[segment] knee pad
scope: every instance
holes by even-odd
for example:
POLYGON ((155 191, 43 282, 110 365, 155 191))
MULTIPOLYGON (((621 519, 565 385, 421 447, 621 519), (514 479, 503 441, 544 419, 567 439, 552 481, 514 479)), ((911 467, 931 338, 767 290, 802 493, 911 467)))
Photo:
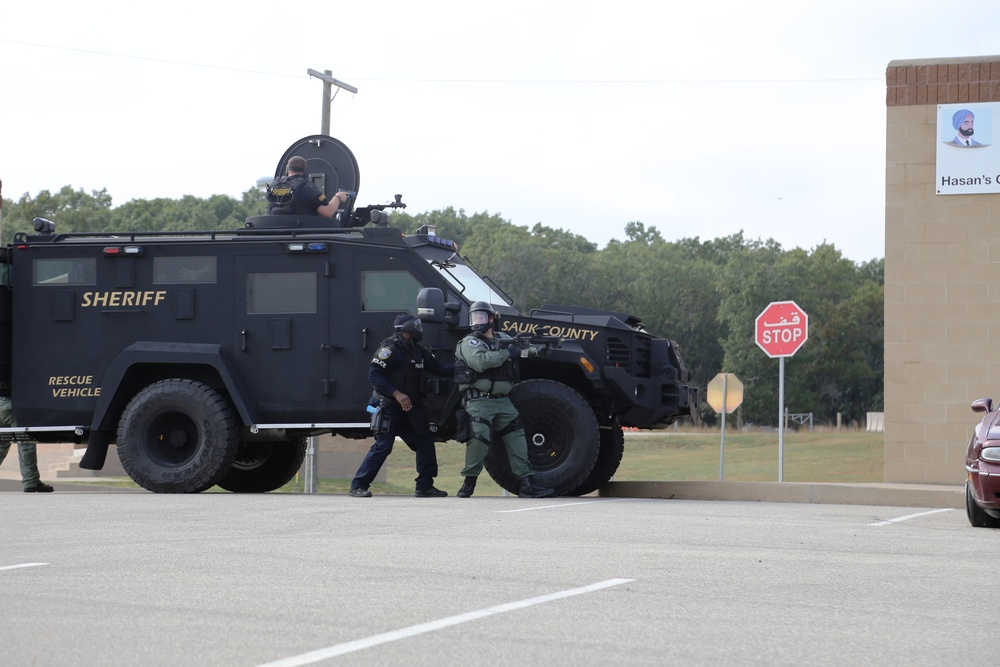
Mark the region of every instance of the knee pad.
POLYGON ((508 424, 505 428, 498 432, 497 436, 498 435, 502 437, 506 435, 514 432, 523 428, 520 416, 518 416, 508 424))
POLYGON ((474 434, 466 444, 470 444, 473 442, 478 442, 482 444, 489 449, 490 443, 483 440, 479 437, 474 434))

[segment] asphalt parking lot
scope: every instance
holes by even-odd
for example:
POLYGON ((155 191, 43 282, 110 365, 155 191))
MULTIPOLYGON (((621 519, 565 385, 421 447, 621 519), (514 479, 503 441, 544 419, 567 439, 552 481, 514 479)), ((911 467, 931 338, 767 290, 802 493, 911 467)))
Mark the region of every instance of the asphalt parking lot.
POLYGON ((981 631, 1000 590, 989 575, 1000 543, 1000 531, 970 528, 961 509, 893 506, 594 497, 577 499, 443 498, 204 494, 185 496, 89 491, 38 495, 4 492, 5 518, 0 549, 0 589, 4 590, 0 644, 7 664, 58 665, 268 665, 343 664, 714 665, 977 664, 1000 648, 994 633, 981 631))

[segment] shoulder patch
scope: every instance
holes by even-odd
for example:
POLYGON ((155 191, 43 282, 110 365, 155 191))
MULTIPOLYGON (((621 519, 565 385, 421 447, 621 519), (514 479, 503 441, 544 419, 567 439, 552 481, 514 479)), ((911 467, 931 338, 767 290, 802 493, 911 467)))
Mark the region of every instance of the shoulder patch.
POLYGON ((471 338, 468 340, 468 344, 472 346, 477 346, 482 345, 482 342, 476 338, 471 338))
POLYGON ((377 355, 378 359, 384 360, 390 357, 392 353, 392 348, 384 346, 377 351, 377 355))

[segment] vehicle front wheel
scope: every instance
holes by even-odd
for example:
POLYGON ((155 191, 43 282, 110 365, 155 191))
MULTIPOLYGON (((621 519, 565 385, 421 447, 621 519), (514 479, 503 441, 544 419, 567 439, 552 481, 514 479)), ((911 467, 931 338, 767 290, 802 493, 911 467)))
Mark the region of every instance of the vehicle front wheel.
POLYGON ((593 469, 581 485, 566 495, 585 495, 597 490, 614 476, 622 460, 624 448, 624 436, 622 426, 616 426, 600 429, 600 450, 593 469))
MULTIPOLYGON (((509 396, 520 414, 527 442, 527 451, 537 486, 553 488, 557 495, 571 495, 587 479, 594 467, 600 449, 599 428, 594 413, 582 396, 570 387, 552 380, 533 379, 516 384, 509 396)), ((508 457, 501 438, 494 435, 486 461, 486 469, 494 480, 502 487, 513 493, 518 491, 520 482, 511 471, 508 457)))
POLYGON ((179 379, 168 379, 149 385, 132 398, 120 419, 117 436, 119 457, 123 467, 133 480, 147 490, 160 493, 198 493, 215 485, 232 467, 239 445, 236 421, 231 407, 219 392, 199 382, 179 379))
POLYGON ((1000 528, 1000 520, 990 515, 976 503, 971 491, 970 486, 967 481, 966 486, 966 506, 967 516, 971 525, 977 527, 1000 528))
POLYGON ((306 446, 306 437, 296 437, 289 441, 246 442, 241 445, 232 467, 218 484, 223 489, 238 493, 264 493, 280 488, 290 481, 300 469, 305 458, 306 446))

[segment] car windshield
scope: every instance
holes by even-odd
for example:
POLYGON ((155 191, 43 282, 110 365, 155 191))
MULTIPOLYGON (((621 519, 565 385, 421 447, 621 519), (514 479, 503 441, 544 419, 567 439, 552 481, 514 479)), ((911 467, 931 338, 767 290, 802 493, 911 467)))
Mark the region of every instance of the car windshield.
POLYGON ((439 271, 444 278, 459 292, 465 296, 470 302, 483 301, 495 305, 499 304, 510 305, 505 296, 491 286, 460 259, 455 256, 446 260, 430 260, 430 265, 439 271))

